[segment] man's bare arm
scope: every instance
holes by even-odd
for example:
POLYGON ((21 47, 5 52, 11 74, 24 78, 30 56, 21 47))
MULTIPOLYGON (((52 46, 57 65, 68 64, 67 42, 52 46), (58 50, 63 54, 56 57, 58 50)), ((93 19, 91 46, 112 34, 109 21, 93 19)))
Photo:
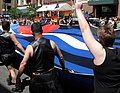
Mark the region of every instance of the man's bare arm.
POLYGON ((17 78, 21 78, 20 77, 22 74, 24 70, 29 58, 33 55, 33 50, 32 46, 29 45, 26 49, 25 54, 22 61, 21 60, 20 66, 18 71, 17 78))
POLYGON ((55 53, 58 58, 61 65, 62 69, 65 69, 64 60, 63 56, 60 50, 56 44, 54 43, 56 42, 50 41, 51 43, 52 48, 53 48, 55 53))
POLYGON ((11 34, 10 37, 16 46, 17 46, 24 54, 25 50, 20 43, 19 43, 14 34, 11 34))

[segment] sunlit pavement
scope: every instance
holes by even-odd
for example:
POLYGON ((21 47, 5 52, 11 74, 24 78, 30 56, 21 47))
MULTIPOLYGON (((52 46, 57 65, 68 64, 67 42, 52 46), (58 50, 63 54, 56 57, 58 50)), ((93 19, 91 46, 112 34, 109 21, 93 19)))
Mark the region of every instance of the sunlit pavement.
MULTIPOLYGON (((7 76, 8 78, 7 74, 7 70, 5 66, 1 65, 0 66, 0 93, 19 93, 17 92, 12 92, 11 89, 14 88, 14 85, 12 85, 8 86, 6 80, 7 76)), ((29 93, 28 87, 29 88, 27 85, 24 90, 22 90, 24 91, 20 93, 29 93)), ((21 79, 22 78, 28 77, 26 75, 22 75, 21 79)), ((17 71, 17 70, 16 69, 16 71, 17 71)))

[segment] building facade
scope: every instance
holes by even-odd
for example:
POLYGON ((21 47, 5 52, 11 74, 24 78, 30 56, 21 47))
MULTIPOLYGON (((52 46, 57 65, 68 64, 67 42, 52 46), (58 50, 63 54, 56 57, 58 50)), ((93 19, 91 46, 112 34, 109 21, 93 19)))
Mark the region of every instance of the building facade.
POLYGON ((43 0, 0 0, 0 14, 4 14, 4 11, 6 11, 10 9, 11 7, 24 6, 30 4, 36 4, 38 5, 42 2, 39 2, 43 0))
POLYGON ((12 7, 16 7, 17 5, 17 1, 15 0, 0 0, 0 14, 2 14, 6 11, 12 7))
POLYGON ((120 18, 120 0, 89 0, 88 3, 90 6, 93 6, 93 12, 96 18, 97 17, 104 17, 108 16, 106 17, 119 16, 120 18))
MULTIPOLYGON (((120 16, 120 0, 88 0, 90 1, 86 0, 82 0, 84 5, 84 10, 89 11, 87 12, 91 13, 93 12, 95 16, 95 17, 108 16, 120 16)), ((23 6, 29 5, 30 4, 34 4, 38 6, 40 6, 44 4, 58 3, 65 2, 69 3, 70 5, 74 5, 74 2, 77 0, 0 0, 0 14, 1 14, 5 13, 3 12, 6 11, 12 7, 23 6)))
MULTIPOLYGON (((71 5, 73 5, 76 0, 0 0, 0 14, 3 14, 5 10, 6 10, 6 11, 12 7, 23 6, 29 5, 30 4, 34 4, 38 6, 40 6, 44 4, 48 4, 57 3, 66 2, 70 4, 71 5)), ((89 7, 86 2, 87 1, 88 0, 83 0, 81 1, 85 1, 84 5, 85 3, 85 8, 84 6, 85 10, 88 9, 86 10, 91 11, 92 8, 89 7)))

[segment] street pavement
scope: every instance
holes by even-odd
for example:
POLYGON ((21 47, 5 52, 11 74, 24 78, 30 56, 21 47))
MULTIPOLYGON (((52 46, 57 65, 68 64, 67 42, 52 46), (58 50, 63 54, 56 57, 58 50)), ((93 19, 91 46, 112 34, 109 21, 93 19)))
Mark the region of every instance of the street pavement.
MULTIPOLYGON (((60 70, 56 70, 60 73, 59 75, 59 79, 62 85, 65 92, 63 93, 93 93, 93 77, 89 77, 82 75, 78 76, 80 75, 69 73, 63 72, 60 70)), ((12 85, 8 86, 6 80, 8 76, 7 75, 7 71, 6 67, 0 64, 0 93, 29 93, 29 88, 28 86, 30 78, 26 79, 28 80, 23 81, 25 82, 21 85, 26 87, 24 88, 23 92, 13 92, 10 90, 16 86, 12 85)), ((24 78, 28 77, 30 77, 24 74, 21 76, 21 80, 25 79, 24 78)), ((16 69, 15 71, 17 72, 18 70, 16 69)))
MULTIPOLYGON (((19 92, 13 92, 10 90, 16 86, 12 85, 7 85, 6 78, 7 80, 8 75, 7 74, 7 70, 5 66, 1 65, 0 66, 0 93, 17 93, 19 92)), ((22 90, 24 91, 19 93, 30 93, 29 92, 29 87, 27 85, 24 90, 22 90)), ((29 77, 27 75, 23 74, 21 78, 22 79, 26 78, 24 77, 29 77)), ((19 70, 14 70, 17 72, 19 70)))

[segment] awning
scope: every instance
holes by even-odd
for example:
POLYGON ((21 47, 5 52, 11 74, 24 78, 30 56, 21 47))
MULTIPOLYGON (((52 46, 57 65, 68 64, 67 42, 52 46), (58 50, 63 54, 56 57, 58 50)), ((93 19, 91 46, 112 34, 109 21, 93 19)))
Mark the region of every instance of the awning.
POLYGON ((55 11, 64 11, 73 10, 73 7, 67 3, 63 3, 59 4, 56 6, 55 11))
POLYGON ((30 6, 18 6, 17 9, 21 10, 23 13, 28 12, 28 9, 26 9, 30 6))
POLYGON ((88 3, 90 5, 99 5, 112 4, 117 4, 118 2, 118 0, 89 0, 88 3))
POLYGON ((73 7, 71 6, 67 3, 63 3, 57 4, 59 3, 56 4, 44 5, 37 10, 36 9, 37 12, 48 11, 64 11, 73 10, 73 7))
POLYGON ((35 11, 38 11, 36 12, 48 11, 53 11, 55 8, 56 4, 51 4, 53 5, 44 5, 35 11))

